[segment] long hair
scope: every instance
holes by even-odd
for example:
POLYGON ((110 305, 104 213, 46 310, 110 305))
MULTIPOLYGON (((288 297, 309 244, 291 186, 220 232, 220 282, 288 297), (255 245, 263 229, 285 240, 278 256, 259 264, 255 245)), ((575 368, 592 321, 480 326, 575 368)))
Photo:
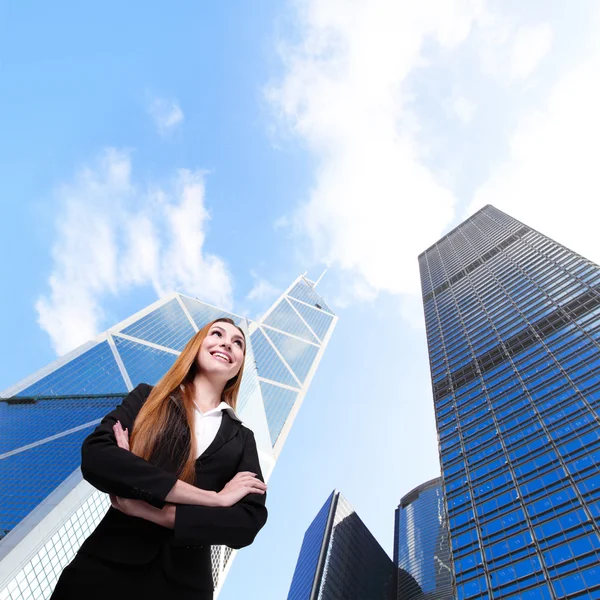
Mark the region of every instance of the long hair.
MULTIPOLYGON (((191 338, 173 365, 154 387, 136 417, 130 438, 130 450, 135 454, 149 461, 160 446, 168 448, 171 456, 178 465, 178 477, 191 484, 195 482, 196 438, 194 429, 194 378, 198 371, 197 358, 201 346, 213 324, 221 321, 236 325, 230 318, 219 318, 209 323, 191 338)), ((227 382, 220 398, 235 410, 244 367, 246 345, 244 342, 244 357, 238 374, 227 382)), ((244 332, 238 327, 244 339, 244 332)))

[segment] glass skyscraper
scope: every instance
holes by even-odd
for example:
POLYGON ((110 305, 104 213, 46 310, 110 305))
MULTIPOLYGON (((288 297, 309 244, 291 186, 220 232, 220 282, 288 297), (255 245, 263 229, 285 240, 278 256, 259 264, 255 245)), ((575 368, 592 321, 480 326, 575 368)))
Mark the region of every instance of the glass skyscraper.
POLYGON ((419 257, 443 482, 448 511, 451 551, 458 599, 509 599, 600 598, 600 267, 491 206, 486 206, 437 242, 419 257))
POLYGON ((395 600, 394 585, 394 567, 391 560, 346 500, 339 492, 334 490, 325 503, 307 530, 302 545, 287 600, 395 600))
POLYGON ((454 596, 450 558, 446 512, 440 477, 416 487, 402 498, 395 515, 394 550, 394 563, 398 571, 396 596, 398 600, 413 600, 426 598, 432 600, 452 600, 454 596), (411 577, 406 577, 403 573, 408 573, 411 577))
MULTIPOLYGON (((173 294, 155 303, 0 394, 0 600, 48 598, 61 571, 72 559, 81 544, 105 514, 110 504, 108 496, 96 490, 82 479, 79 467, 82 441, 131 389, 141 382, 155 384, 171 366, 189 338, 207 323, 222 316, 230 317, 247 332, 247 352, 237 411, 242 419, 254 432, 263 474, 268 480, 338 319, 316 291, 313 282, 300 276, 258 321, 251 321, 180 294, 173 294)), ((213 576, 218 596, 235 552, 225 547, 212 547, 213 576)))

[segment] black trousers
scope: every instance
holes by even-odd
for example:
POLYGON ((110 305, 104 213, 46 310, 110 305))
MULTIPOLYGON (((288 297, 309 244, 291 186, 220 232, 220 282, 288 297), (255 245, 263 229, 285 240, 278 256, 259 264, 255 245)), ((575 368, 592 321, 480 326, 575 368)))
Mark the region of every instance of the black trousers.
POLYGON ((160 554, 150 563, 142 565, 127 565, 105 561, 79 551, 72 562, 66 566, 59 578, 50 600, 132 600, 136 598, 147 600, 213 600, 213 592, 200 592, 181 587, 165 578, 159 560, 160 554))

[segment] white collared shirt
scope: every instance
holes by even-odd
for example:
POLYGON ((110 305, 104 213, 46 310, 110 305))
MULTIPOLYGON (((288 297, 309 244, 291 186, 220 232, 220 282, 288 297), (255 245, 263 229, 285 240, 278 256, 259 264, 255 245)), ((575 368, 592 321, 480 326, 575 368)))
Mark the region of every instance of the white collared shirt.
POLYGON ((241 422, 232 407, 223 401, 222 401, 219 406, 206 412, 202 413, 199 408, 195 405, 195 430, 197 447, 196 450, 196 458, 200 457, 202 454, 210 445, 214 440, 220 427, 224 410, 228 411, 231 417, 241 422))

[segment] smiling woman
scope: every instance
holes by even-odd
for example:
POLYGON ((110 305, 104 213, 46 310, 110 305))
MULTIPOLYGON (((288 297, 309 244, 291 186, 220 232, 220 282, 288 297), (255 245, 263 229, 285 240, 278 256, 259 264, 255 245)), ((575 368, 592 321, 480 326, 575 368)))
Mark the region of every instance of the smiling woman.
POLYGON ((101 491, 110 494, 112 506, 59 578, 51 600, 110 598, 116 600, 134 597, 208 600, 214 598, 210 551, 211 545, 226 545, 233 548, 248 547, 267 520, 266 488, 260 467, 253 433, 241 423, 235 411, 243 370, 246 346, 245 334, 229 319, 219 319, 206 326, 190 340, 172 367, 154 388, 145 384, 138 385, 115 410, 108 414, 83 444, 81 468, 84 478, 101 491))

